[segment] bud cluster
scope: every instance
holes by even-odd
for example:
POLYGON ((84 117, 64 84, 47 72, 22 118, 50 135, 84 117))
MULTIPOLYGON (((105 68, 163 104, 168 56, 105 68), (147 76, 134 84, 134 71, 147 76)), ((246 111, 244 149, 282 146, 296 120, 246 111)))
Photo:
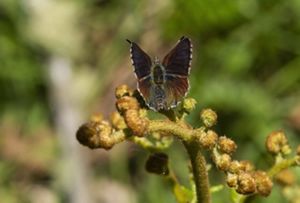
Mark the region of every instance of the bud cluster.
POLYGON ((92 149, 97 148, 103 148, 107 150, 109 149, 115 144, 113 139, 111 139, 112 130, 113 130, 109 123, 106 121, 100 120, 96 121, 93 117, 90 122, 83 124, 78 130, 76 134, 76 137, 79 142, 84 145, 87 146, 92 149))
POLYGON ((269 134, 266 141, 266 147, 268 151, 274 154, 278 154, 280 153, 284 155, 287 155, 291 153, 291 149, 288 143, 288 141, 285 134, 282 130, 278 130, 280 131, 275 131, 269 134))
MULTIPOLYGON (((265 143, 267 150, 278 158, 274 166, 267 173, 260 170, 255 170, 254 166, 248 161, 241 161, 233 160, 232 155, 237 149, 236 143, 231 139, 225 136, 219 136, 215 131, 211 129, 217 122, 217 115, 212 109, 205 109, 199 114, 204 126, 195 130, 183 120, 184 116, 190 113, 195 107, 196 101, 191 98, 184 99, 177 114, 171 114, 177 119, 163 120, 154 120, 150 121, 147 117, 147 112, 143 105, 133 91, 129 89, 126 85, 121 85, 116 89, 115 94, 117 99, 116 104, 117 111, 111 114, 111 124, 103 119, 102 115, 93 116, 90 121, 80 126, 76 134, 77 140, 82 144, 87 146, 92 149, 97 148, 110 149, 116 144, 123 141, 128 138, 133 138, 131 140, 147 148, 159 149, 163 143, 163 138, 172 135, 178 136, 186 143, 187 149, 191 148, 194 154, 194 147, 201 149, 206 149, 210 151, 212 155, 212 159, 218 169, 226 174, 226 181, 228 186, 235 189, 236 192, 245 195, 254 194, 258 194, 262 196, 268 196, 271 192, 273 185, 271 178, 278 174, 275 178, 284 185, 291 185, 296 181, 289 171, 278 173, 282 170, 291 166, 300 165, 300 144, 296 151, 296 156, 292 159, 286 159, 284 158, 292 152, 287 139, 283 131, 275 131, 269 134, 265 143), (153 138, 161 144, 153 143, 144 135, 151 134, 153 138)), ((170 174, 167 155, 163 153, 152 153, 145 165, 147 171, 153 173, 161 175, 166 175, 170 174)), ((205 161, 203 166, 205 172, 205 161)))

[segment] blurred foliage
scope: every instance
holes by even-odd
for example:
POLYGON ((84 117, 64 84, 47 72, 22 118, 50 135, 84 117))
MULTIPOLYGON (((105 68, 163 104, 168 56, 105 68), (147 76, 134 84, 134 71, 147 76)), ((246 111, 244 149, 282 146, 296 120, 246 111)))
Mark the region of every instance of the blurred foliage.
MULTIPOLYGON (((193 62, 190 80, 191 86, 190 95, 198 100, 198 108, 188 119, 195 126, 199 125, 199 111, 204 107, 209 107, 217 111, 219 117, 217 131, 224 133, 235 140, 239 145, 237 156, 258 163, 263 169, 272 158, 263 154, 265 136, 273 130, 283 128, 294 146, 300 141, 300 115, 299 110, 300 100, 300 3, 296 0, 261 1, 255 0, 208 0, 140 1, 102 0, 74 1, 2 0, 0 4, 0 88, 1 92, 0 109, 1 136, 0 167, 0 195, 3 202, 34 202, 33 194, 27 191, 35 191, 33 186, 40 185, 49 189, 47 193, 54 201, 62 202, 66 197, 57 185, 57 172, 47 166, 52 162, 54 167, 60 164, 53 160, 61 155, 56 142, 54 118, 50 95, 47 68, 48 60, 54 55, 69 57, 76 71, 82 76, 82 71, 87 71, 91 80, 96 82, 91 92, 90 109, 85 110, 87 114, 96 110, 107 97, 104 91, 116 88, 112 84, 117 84, 126 81, 130 84, 134 84, 133 78, 123 78, 126 74, 133 75, 129 60, 128 46, 124 40, 127 38, 141 42, 145 50, 156 50, 159 54, 169 49, 180 36, 185 35, 191 38, 194 45, 193 62), (21 159, 22 155, 28 158, 28 162, 21 159), (37 171, 33 166, 37 165, 41 168, 37 171), (16 152, 10 148, 22 150, 16 152), (118 76, 123 79, 119 83, 118 76), (24 177, 27 173, 33 175, 24 177)), ((168 186, 161 178, 146 174, 143 167, 147 154, 138 148, 125 146, 125 148, 113 149, 108 161, 99 164, 99 158, 94 157, 89 170, 100 170, 94 172, 95 180, 107 177, 123 183, 136 192, 137 202, 174 202, 175 200, 168 186)), ((180 178, 187 184, 186 154, 180 145, 175 144, 169 151, 171 162, 180 178)), ((280 187, 276 187, 268 199, 253 199, 252 202, 286 202, 280 187)), ((225 190, 214 195, 214 202, 225 201, 223 197, 228 197, 229 191, 225 190)), ((223 181, 222 176, 211 171, 212 184, 223 181)), ((113 105, 112 100, 105 104, 113 105)), ((102 106, 103 111, 110 107, 102 106)))

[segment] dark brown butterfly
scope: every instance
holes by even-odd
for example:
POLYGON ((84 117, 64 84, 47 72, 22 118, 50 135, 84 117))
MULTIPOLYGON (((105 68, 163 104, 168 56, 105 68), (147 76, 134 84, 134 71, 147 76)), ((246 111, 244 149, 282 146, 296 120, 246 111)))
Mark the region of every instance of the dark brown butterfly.
POLYGON ((138 82, 137 87, 145 102, 150 108, 156 111, 167 110, 176 107, 177 105, 188 92, 189 86, 188 78, 190 70, 192 55, 192 45, 190 39, 182 36, 176 45, 163 59, 162 64, 156 57, 153 62, 152 62, 149 56, 135 43, 127 40, 131 45, 131 59, 138 82))

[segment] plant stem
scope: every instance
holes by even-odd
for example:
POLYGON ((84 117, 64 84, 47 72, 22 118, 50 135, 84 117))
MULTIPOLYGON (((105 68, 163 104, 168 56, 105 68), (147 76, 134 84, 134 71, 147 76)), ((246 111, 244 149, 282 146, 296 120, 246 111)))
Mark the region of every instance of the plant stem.
POLYGON ((273 177, 281 171, 292 166, 293 166, 297 165, 297 161, 299 161, 299 156, 295 156, 295 157, 289 159, 285 159, 277 163, 268 171, 268 175, 272 178, 273 177))
POLYGON ((200 203, 209 203, 210 201, 210 190, 208 176, 205 159, 201 152, 201 148, 199 143, 197 141, 194 141, 190 142, 184 142, 185 148, 186 148, 189 155, 191 161, 193 174, 195 182, 196 188, 197 202, 200 203))
MULTIPOLYGON (((153 132, 157 132, 161 131, 170 133, 185 141, 188 141, 192 139, 194 131, 191 129, 186 128, 181 126, 177 123, 166 121, 156 120, 150 121, 148 129, 150 133, 153 132)), ((201 145, 197 146, 200 147, 200 146, 201 145)))

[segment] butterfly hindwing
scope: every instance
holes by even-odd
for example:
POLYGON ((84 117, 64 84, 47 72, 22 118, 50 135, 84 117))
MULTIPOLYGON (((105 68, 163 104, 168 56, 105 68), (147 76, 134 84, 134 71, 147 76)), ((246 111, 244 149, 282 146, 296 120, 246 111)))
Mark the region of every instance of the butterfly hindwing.
POLYGON ((146 104, 149 105, 152 95, 151 88, 152 90, 151 78, 149 77, 144 78, 146 79, 140 80, 138 82, 138 89, 140 93, 144 99, 146 104))
POLYGON ((166 75, 166 82, 164 86, 165 86, 165 91, 167 106, 169 106, 171 108, 175 107, 181 100, 185 95, 187 92, 189 87, 189 83, 187 77, 181 77, 173 75, 173 76, 166 75))

